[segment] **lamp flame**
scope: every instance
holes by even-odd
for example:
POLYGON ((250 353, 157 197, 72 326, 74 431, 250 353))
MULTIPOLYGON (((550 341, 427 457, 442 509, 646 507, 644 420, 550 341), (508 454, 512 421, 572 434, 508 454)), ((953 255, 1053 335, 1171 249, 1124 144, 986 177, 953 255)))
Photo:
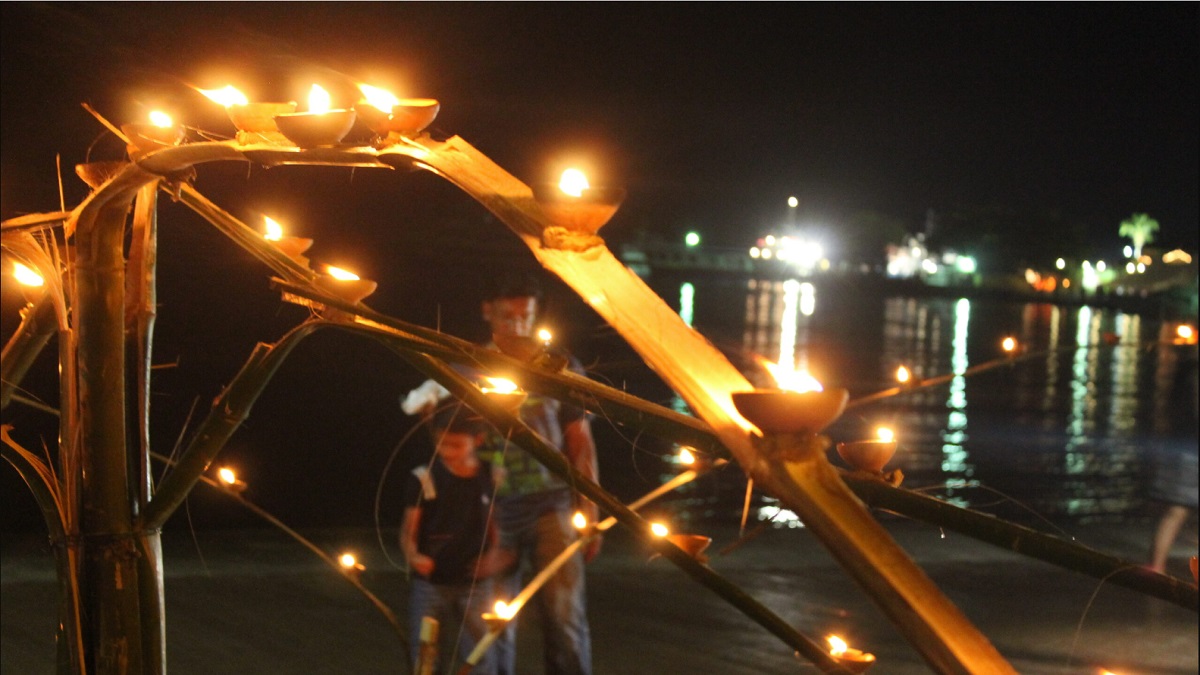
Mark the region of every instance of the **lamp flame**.
POLYGON ((317 84, 313 84, 310 90, 308 102, 308 110, 312 113, 326 113, 332 108, 332 100, 330 94, 324 89, 317 84))
POLYGON ((679 460, 681 464, 691 465, 696 462, 695 455, 687 448, 685 447, 680 449, 679 460))
POLYGON ((169 128, 174 125, 172 118, 165 112, 158 110, 154 110, 149 113, 149 121, 154 126, 162 128, 169 128))
POLYGON ((352 272, 331 265, 327 267, 327 274, 335 279, 342 281, 352 281, 361 279, 358 275, 352 272))
POLYGON ((236 105, 249 105, 248 99, 242 92, 231 85, 227 85, 220 89, 205 90, 197 88, 199 92, 214 102, 227 108, 236 105))
POLYGON ((576 511, 572 518, 572 522, 575 528, 579 530, 584 530, 588 525, 587 517, 580 511, 576 511))
POLYGON ((1015 338, 1010 336, 1004 338, 1001 345, 1003 350, 1007 353, 1011 354, 1016 350, 1017 346, 1017 342, 1015 338))
POLYGON ((542 328, 537 331, 538 339, 542 342, 547 345, 552 341, 553 335, 548 329, 542 328))
POLYGON ((581 170, 570 168, 564 171, 560 179, 559 186, 560 190, 569 195, 576 197, 581 197, 584 190, 590 187, 587 177, 581 170))
POLYGON ((485 393, 510 394, 516 393, 519 388, 513 381, 504 378, 487 377, 483 378, 488 381, 488 386, 480 388, 485 393))
POLYGON ((343 568, 350 569, 356 568, 358 564, 356 557, 353 553, 345 552, 340 555, 338 559, 339 563, 343 568))
POLYGON ((494 614, 498 617, 505 620, 512 619, 515 615, 517 610, 517 606, 511 606, 503 600, 497 600, 494 606, 494 614))
POLYGON ((271 241, 278 241, 282 239, 283 235, 283 230, 281 225, 269 216, 264 216, 265 230, 264 239, 271 241))
POLYGON ((896 375, 896 379, 900 384, 908 383, 912 377, 911 371, 906 366, 902 365, 897 368, 896 375))
POLYGON ((1176 329, 1176 334, 1179 339, 1189 342, 1196 338, 1196 331, 1190 324, 1180 324, 1176 329))
POLYGON ((218 470, 218 478, 223 483, 231 486, 237 483, 236 473, 231 469, 227 467, 223 467, 218 470))
POLYGON ((891 442, 895 440, 895 433, 891 428, 885 427, 879 427, 876 431, 877 436, 880 441, 887 442, 891 442))
POLYGON ((830 646, 829 651, 830 655, 836 657, 844 655, 848 648, 848 644, 843 639, 836 635, 829 635, 826 639, 830 646))
POLYGON ((659 522, 655 522, 650 525, 652 533, 659 538, 666 537, 669 533, 667 526, 659 522))
POLYGON ((400 100, 388 91, 383 89, 362 83, 357 84, 367 103, 385 113, 391 113, 393 107, 400 105, 400 100))
POLYGON ((809 392, 820 392, 824 390, 822 384, 804 369, 797 370, 792 367, 774 363, 759 357, 759 361, 768 371, 775 381, 778 388, 800 393, 809 392))
POLYGON ((21 263, 13 261, 13 276, 19 283, 25 286, 38 287, 44 285, 44 278, 32 269, 21 263))

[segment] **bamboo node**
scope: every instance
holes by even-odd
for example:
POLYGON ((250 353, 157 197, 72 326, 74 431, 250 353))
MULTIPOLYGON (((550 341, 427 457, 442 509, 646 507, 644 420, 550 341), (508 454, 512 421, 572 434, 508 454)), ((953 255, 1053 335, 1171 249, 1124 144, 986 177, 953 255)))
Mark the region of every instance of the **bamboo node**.
POLYGON ((606 244, 602 238, 593 234, 571 230, 567 228, 558 226, 551 226, 544 229, 542 236, 542 243, 545 248, 556 250, 580 253, 590 253, 597 257, 606 244))

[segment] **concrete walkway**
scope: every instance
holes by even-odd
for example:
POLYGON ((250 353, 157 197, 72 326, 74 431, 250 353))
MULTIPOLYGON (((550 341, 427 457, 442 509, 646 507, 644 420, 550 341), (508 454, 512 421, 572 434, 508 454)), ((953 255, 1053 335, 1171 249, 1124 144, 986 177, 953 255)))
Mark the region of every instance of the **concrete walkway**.
MULTIPOLYGON (((403 648, 394 630, 361 594, 300 545, 275 531, 207 531, 193 535, 177 525, 165 533, 169 673, 175 674, 246 673, 404 673, 403 648)), ((1111 671, 1120 675, 1191 674, 1198 672, 1197 613, 1084 577, 915 522, 889 518, 884 525, 1020 672, 1050 675, 1111 671)), ((608 534, 603 554, 589 567, 589 600, 596 672, 626 675, 677 673, 745 674, 817 672, 809 663, 796 659, 784 645, 664 560, 649 561, 643 547, 618 529, 608 534)), ((830 632, 877 656, 876 674, 929 673, 918 655, 804 529, 771 530, 728 555, 711 557, 710 566, 738 583, 806 635, 821 641, 830 632)), ((55 587, 49 550, 38 537, 6 535, 3 542, 0 671, 15 674, 52 673, 54 668, 55 587)), ((367 566, 363 581, 404 620, 405 573, 389 565, 372 530, 306 532, 326 550, 356 549, 367 566)), ((1151 522, 1071 527, 1080 542, 1135 562, 1142 560, 1151 522)), ((536 611, 529 607, 519 642, 521 673, 541 673, 536 611)), ((1197 550, 1194 519, 1176 547, 1171 572, 1189 578, 1186 559, 1197 550)), ((716 551, 736 538, 732 528, 710 530, 716 551)))

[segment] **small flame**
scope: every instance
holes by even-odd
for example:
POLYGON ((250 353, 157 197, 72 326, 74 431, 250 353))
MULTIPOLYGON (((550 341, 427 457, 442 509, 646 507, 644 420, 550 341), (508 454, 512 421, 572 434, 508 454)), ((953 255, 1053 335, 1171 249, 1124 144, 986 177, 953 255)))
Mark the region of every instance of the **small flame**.
POLYGON ((848 647, 847 643, 843 639, 836 635, 830 635, 826 637, 830 647, 829 652, 831 656, 837 657, 843 655, 847 651, 848 647))
POLYGON ((235 485, 237 481, 236 473, 231 469, 227 467, 223 467, 218 470, 218 477, 221 482, 230 485, 235 485))
POLYGON ((1196 331, 1191 325, 1185 324, 1180 324, 1176 330, 1176 334, 1181 340, 1190 341, 1196 337, 1196 331))
POLYGON ((394 107, 400 104, 400 100, 388 91, 383 89, 362 83, 358 83, 358 87, 364 96, 366 103, 386 113, 390 113, 394 107))
POLYGON ((513 618, 517 612, 517 607, 508 605, 509 604, 502 600, 497 600, 494 606, 494 614, 499 618, 507 620, 513 618))
POLYGON ((359 280, 360 278, 357 274, 334 266, 327 266, 327 274, 332 277, 340 281, 350 281, 359 280))
POLYGON ((650 526, 652 533, 659 538, 665 537, 669 534, 669 530, 665 524, 658 522, 653 522, 650 526))
POLYGON ((576 197, 581 197, 584 190, 590 187, 587 177, 581 170, 570 168, 564 171, 560 179, 559 186, 560 190, 569 195, 576 197))
POLYGON ((575 528, 579 530, 583 530, 589 525, 586 516, 580 511, 576 511, 572 518, 572 522, 575 528))
POLYGON ((162 128, 169 128, 174 125, 171 116, 164 112, 159 110, 154 110, 149 113, 149 117, 150 123, 154 126, 162 128))
POLYGON ((308 105, 309 112, 314 113, 326 113, 332 108, 332 100, 330 94, 324 89, 317 84, 313 84, 309 94, 308 105))
POLYGON ((220 89, 205 90, 197 88, 198 91, 214 102, 227 108, 236 105, 248 105, 248 99, 242 92, 231 85, 227 85, 220 89))
POLYGON ((912 377, 911 371, 906 366, 902 365, 897 368, 896 375, 896 379, 900 384, 908 383, 912 377))
POLYGON ((769 372, 779 388, 799 393, 823 391, 823 385, 805 370, 798 370, 768 361, 759 357, 760 362, 769 372))
POLYGON ((282 239, 283 235, 283 227, 276 221, 268 216, 264 216, 265 230, 264 239, 271 241, 278 241, 282 239))
POLYGON ((340 555, 338 559, 339 563, 343 568, 350 569, 354 568, 359 564, 354 553, 346 552, 340 555))
POLYGON ((1010 336, 1011 337, 1005 337, 1002 342, 1002 349, 1007 353, 1013 353, 1017 347, 1017 343, 1016 339, 1010 336))
POLYGON ((517 392, 519 388, 513 381, 504 378, 487 377, 483 378, 488 381, 488 386, 480 388, 485 393, 512 394, 517 392))
POLYGON ((876 431, 877 436, 880 441, 887 442, 891 442, 895 440, 895 433, 891 428, 885 427, 879 427, 876 431))
POLYGON ((552 340, 553 337, 552 332, 545 328, 540 328, 537 332, 538 339, 544 343, 548 345, 552 340))
POLYGON ((34 287, 41 287, 44 283, 44 278, 32 269, 19 262, 13 261, 13 277, 22 285, 34 287))
POLYGON ((696 460, 695 456, 686 446, 680 449, 679 458, 680 463, 688 465, 694 464, 696 460))

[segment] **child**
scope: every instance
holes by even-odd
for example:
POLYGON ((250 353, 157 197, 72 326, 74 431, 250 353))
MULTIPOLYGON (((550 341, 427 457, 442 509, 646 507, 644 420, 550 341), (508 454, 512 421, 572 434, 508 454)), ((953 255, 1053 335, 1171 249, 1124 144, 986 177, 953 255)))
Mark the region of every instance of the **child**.
MULTIPOLYGON (((409 610, 412 655, 417 658, 421 619, 426 616, 439 620, 441 637, 451 644, 458 638, 460 658, 464 661, 488 629, 482 618, 492 598, 491 581, 481 578, 489 573, 479 560, 490 557, 498 535, 489 524, 489 511, 493 488, 489 470, 475 454, 483 432, 482 422, 462 405, 451 405, 434 416, 431 422, 435 446, 435 458, 430 464, 416 467, 406 479, 404 490, 405 509, 401 533, 401 548, 413 572, 409 610)), ((495 672, 494 664, 489 654, 470 672, 485 675, 495 672)))

